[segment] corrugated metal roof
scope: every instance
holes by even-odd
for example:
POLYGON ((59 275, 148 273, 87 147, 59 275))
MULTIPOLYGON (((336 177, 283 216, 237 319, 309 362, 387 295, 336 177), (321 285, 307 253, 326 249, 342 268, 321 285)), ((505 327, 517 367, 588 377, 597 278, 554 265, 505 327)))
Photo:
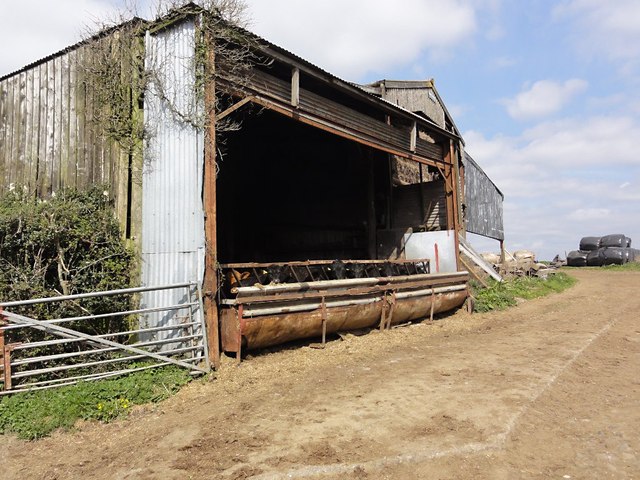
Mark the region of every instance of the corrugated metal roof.
MULTIPOLYGON (((460 134, 449 132, 428 119, 381 98, 367 91, 355 84, 342 79, 332 74, 288 50, 275 44, 256 34, 238 26, 232 26, 240 32, 251 38, 264 49, 270 49, 285 56, 310 70, 315 74, 321 76, 335 87, 353 95, 357 95, 380 106, 412 120, 428 125, 432 129, 440 131, 447 136, 452 135, 460 139, 460 134)), ((21 69, 1 77, 0 80, 10 77, 19 73, 79 47, 84 44, 107 35, 128 24, 137 23, 144 25, 149 29, 160 28, 165 29, 183 20, 189 16, 193 16, 206 11, 191 2, 177 9, 172 10, 166 15, 156 21, 147 21, 139 18, 135 18, 129 21, 106 30, 92 37, 26 66, 21 69)))

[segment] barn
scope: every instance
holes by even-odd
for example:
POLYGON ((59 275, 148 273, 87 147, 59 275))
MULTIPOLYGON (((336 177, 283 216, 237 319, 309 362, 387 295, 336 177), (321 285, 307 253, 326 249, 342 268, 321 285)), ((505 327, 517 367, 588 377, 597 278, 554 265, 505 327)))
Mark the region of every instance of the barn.
MULTIPOLYGON (((339 78, 284 49, 193 5, 187 5, 152 23, 136 18, 0 78, 0 187, 4 192, 18 188, 44 199, 63 188, 105 185, 125 236, 138 248, 140 262, 140 283, 144 287, 197 282, 206 334, 201 353, 217 365, 221 351, 236 353, 301 338, 324 338, 332 332, 361 328, 386 327, 460 307, 468 296, 468 274, 459 263, 459 243, 469 224, 475 233, 502 238, 502 198, 478 165, 465 156, 463 139, 432 82, 382 81, 359 86, 339 78), (473 205, 489 198, 494 208, 484 209, 473 205), (489 214, 497 218, 488 221, 476 217, 489 214)), ((169 289, 143 293, 140 302, 146 308, 185 301, 169 289)), ((167 325, 176 320, 170 315, 148 313, 139 320, 148 325, 167 325)))

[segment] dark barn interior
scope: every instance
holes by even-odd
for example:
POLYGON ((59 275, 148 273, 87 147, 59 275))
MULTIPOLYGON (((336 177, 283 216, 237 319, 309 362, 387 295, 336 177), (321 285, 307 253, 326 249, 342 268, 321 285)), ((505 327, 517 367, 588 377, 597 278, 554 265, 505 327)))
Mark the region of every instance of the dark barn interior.
POLYGON ((240 130, 227 135, 223 145, 218 178, 218 247, 220 263, 271 262, 316 259, 376 259, 376 229, 385 229, 389 220, 390 174, 388 155, 275 113, 265 110, 257 114, 245 115, 240 130))

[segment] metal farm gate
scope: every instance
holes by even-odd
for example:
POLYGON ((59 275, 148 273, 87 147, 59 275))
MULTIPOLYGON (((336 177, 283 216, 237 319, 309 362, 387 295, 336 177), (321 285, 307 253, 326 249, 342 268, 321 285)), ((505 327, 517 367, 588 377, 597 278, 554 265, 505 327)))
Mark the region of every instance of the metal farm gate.
POLYGON ((15 392, 50 388, 120 375, 161 366, 174 365, 187 369, 195 374, 207 373, 210 369, 207 348, 201 290, 196 282, 156 287, 145 287, 0 303, 0 395, 15 392), (173 292, 168 298, 179 298, 176 302, 161 306, 133 308, 94 314, 82 302, 108 297, 126 299, 119 304, 139 305, 140 297, 153 292, 173 292), (21 313, 41 311, 52 304, 63 304, 85 314, 42 320, 21 313), (114 319, 119 320, 118 324, 128 327, 99 334, 97 325, 114 319), (147 317, 161 315, 164 320, 160 325, 147 326, 147 317))

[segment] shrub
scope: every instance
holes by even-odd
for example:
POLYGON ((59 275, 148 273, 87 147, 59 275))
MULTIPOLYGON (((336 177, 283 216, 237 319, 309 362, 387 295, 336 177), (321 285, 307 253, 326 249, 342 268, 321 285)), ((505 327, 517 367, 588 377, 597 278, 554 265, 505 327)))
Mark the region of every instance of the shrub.
POLYGON ((564 273, 559 272, 545 279, 534 277, 519 277, 514 279, 506 280, 500 283, 492 281, 488 288, 482 288, 476 283, 472 283, 473 294, 476 300, 475 306, 475 310, 479 312, 486 312, 496 310, 501 310, 517 304, 517 299, 531 299, 540 297, 555 292, 560 292, 570 287, 576 283, 576 279, 564 273))

